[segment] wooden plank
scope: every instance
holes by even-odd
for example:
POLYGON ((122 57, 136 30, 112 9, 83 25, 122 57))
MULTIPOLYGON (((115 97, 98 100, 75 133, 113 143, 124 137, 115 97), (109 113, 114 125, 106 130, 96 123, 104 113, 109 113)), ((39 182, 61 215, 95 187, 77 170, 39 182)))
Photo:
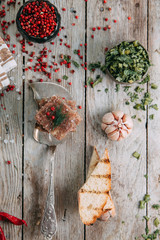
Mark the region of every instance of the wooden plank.
MULTIPOLYGON (((154 120, 148 120, 148 143, 149 151, 148 156, 149 172, 148 176, 149 188, 149 193, 151 196, 151 200, 149 204, 150 229, 151 231, 157 229, 153 225, 153 221, 158 215, 159 211, 154 210, 151 206, 154 204, 159 204, 160 181, 160 168, 159 163, 160 155, 159 148, 160 140, 159 126, 160 128, 159 118, 160 110, 156 111, 153 109, 149 109, 148 115, 154 114, 154 120)), ((160 35, 160 21, 159 17, 160 13, 160 1, 149 1, 149 18, 148 35, 148 39, 149 43, 148 46, 153 66, 150 71, 151 75, 151 82, 149 86, 149 93, 150 91, 154 100, 153 104, 157 103, 159 106, 160 100, 160 95, 159 97, 160 89, 159 77, 160 71, 160 41, 159 43, 160 35), (155 90, 151 89, 151 83, 153 83, 157 85, 159 89, 155 90)))
MULTIPOLYGON (((87 148, 87 169, 91 154, 91 145, 96 145, 101 154, 102 154, 106 146, 108 149, 110 154, 112 170, 112 194, 116 207, 117 216, 113 219, 109 219, 108 223, 103 223, 98 221, 92 226, 86 228, 86 239, 117 240, 133 239, 139 236, 144 232, 145 224, 142 220, 145 210, 138 211, 138 202, 145 195, 146 187, 144 175, 146 172, 146 136, 145 123, 146 121, 145 112, 141 112, 137 113, 131 106, 125 106, 126 97, 122 87, 118 93, 115 92, 115 83, 111 80, 109 76, 103 76, 103 83, 98 85, 94 89, 88 88, 87 91, 87 124, 86 128, 87 148), (118 143, 107 140, 107 138, 101 131, 100 125, 103 114, 116 109, 120 109, 131 115, 135 114, 143 120, 140 124, 136 119, 134 122, 134 130, 132 134, 128 139, 118 143), (141 160, 138 161, 131 157, 131 156, 134 151, 138 151, 141 155, 141 160), (108 93, 103 92, 105 88, 108 88, 108 93), (101 92, 96 91, 101 89, 101 92)), ((142 0, 143 1, 122 1, 108 1, 104 6, 101 1, 88 1, 87 14, 88 30, 87 32, 88 38, 87 42, 88 46, 87 62, 104 61, 104 50, 107 46, 109 48, 119 43, 124 40, 129 40, 138 39, 147 48, 147 8, 146 1, 142 0), (110 30, 104 31, 103 30, 92 32, 92 27, 96 27, 100 26, 102 28, 108 25, 112 26, 110 30), (108 22, 104 22, 104 18, 108 18, 108 22), (104 7, 104 11, 100 13, 101 8, 104 7), (131 21, 128 20, 128 16, 131 16, 131 21), (93 33, 94 35, 94 39, 90 38, 93 33), (108 11, 108 7, 111 7, 111 11, 108 11), (112 22, 116 19, 117 23, 112 22)), ((88 76, 95 77, 97 73, 88 74, 88 76)))
MULTIPOLYGON (((19 95, 17 91, 13 90, 15 91, 7 93, 4 90, 4 97, 1 97, 0 104, 3 104, 6 109, 6 112, 1 106, 0 109, 0 167, 1 176, 0 187, 0 210, 21 218, 22 218, 22 101, 23 97, 19 95), (11 161, 10 165, 7 164, 7 161, 11 161)), ((20 54, 20 44, 16 42, 16 52, 14 56, 18 64, 18 67, 10 72, 7 77, 11 77, 11 84, 14 84, 16 86, 16 90, 22 91, 22 57, 20 54)), ((8 240, 15 239, 20 240, 22 235, 21 228, 8 223, 2 223, 1 225, 4 231, 5 235, 8 240)), ((11 20, 15 19, 16 15, 19 5, 13 6, 8 7, 7 2, 4 2, 4 4, 9 11, 6 11, 6 16, 1 20, 7 20, 7 22, 11 22, 11 20)), ((16 40, 15 32, 17 32, 16 28, 16 24, 12 24, 6 31, 10 36, 11 38, 9 42, 11 51, 13 48, 13 44, 15 44, 16 40)), ((1 37, 4 37, 1 32, 1 37)))
MULTIPOLYGON (((52 79, 50 80, 40 74, 35 73, 31 71, 26 72, 25 105, 25 143, 24 162, 25 166, 24 199, 24 215, 29 225, 28 229, 24 229, 24 240, 37 239, 43 239, 40 233, 40 224, 45 203, 48 185, 48 167, 49 157, 47 154, 47 147, 36 143, 33 139, 32 136, 34 125, 33 121, 35 112, 35 105, 33 101, 33 95, 31 91, 28 87, 27 81, 31 80, 38 81, 41 77, 45 81, 49 81, 56 82, 56 79, 61 79, 64 74, 68 75, 70 79, 66 82, 64 79, 61 84, 67 88, 77 102, 77 105, 82 105, 81 115, 84 119, 84 90, 83 83, 85 80, 85 75, 84 70, 80 69, 74 72, 76 74, 70 74, 70 70, 63 67, 57 74, 52 71, 52 79), (71 81, 72 83, 72 87, 67 83, 71 81)), ((80 220, 77 205, 77 192, 83 182, 84 162, 84 121, 78 128, 76 133, 71 134, 71 137, 57 148, 55 159, 55 189, 56 205, 55 205, 58 223, 58 231, 55 239, 71 239, 78 240, 83 239, 83 225, 80 220)), ((42 45, 33 44, 35 46, 25 48, 30 52, 35 51, 38 56, 40 51, 45 46, 53 51, 48 56, 47 62, 53 62, 52 54, 56 56, 55 61, 60 62, 59 56, 61 53, 66 54, 73 55, 73 50, 78 48, 80 42, 84 43, 85 35, 85 11, 79 11, 79 9, 84 9, 85 5, 84 1, 69 1, 64 4, 60 1, 56 0, 55 3, 62 15, 62 25, 66 29, 61 31, 60 38, 64 39, 64 43, 66 42, 71 45, 71 49, 67 49, 64 45, 60 46, 59 37, 54 40, 55 44, 54 46, 49 43, 42 45), (75 14, 70 12, 71 7, 78 11, 77 12, 79 19, 75 20, 75 14), (68 11, 62 12, 61 10, 63 6, 68 11), (76 22, 76 26, 72 27, 72 22, 76 22), (65 41, 64 35, 68 36, 65 41)), ((26 67, 27 65, 27 57, 26 59, 26 67)))

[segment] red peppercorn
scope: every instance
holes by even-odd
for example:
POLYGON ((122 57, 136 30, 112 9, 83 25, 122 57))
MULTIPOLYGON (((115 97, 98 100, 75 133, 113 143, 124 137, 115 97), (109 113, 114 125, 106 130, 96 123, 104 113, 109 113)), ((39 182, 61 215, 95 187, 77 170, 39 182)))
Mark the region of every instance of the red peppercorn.
MULTIPOLYGON (((7 161, 7 164, 10 165, 11 163, 11 161, 7 161)), ((4 110, 5 110, 5 109, 4 108, 4 110)))
POLYGON ((87 67, 85 67, 84 69, 86 72, 87 68, 87 67))
POLYGON ((72 85, 72 82, 69 82, 69 85, 72 85))
POLYGON ((43 79, 38 80, 41 82, 43 82, 43 79))
POLYGON ((94 35, 91 35, 92 40, 94 37, 94 35))
POLYGON ((107 31, 107 27, 104 27, 103 30, 106 31, 107 31))
POLYGON ((107 2, 107 0, 104 0, 103 3, 106 4, 107 2))
POLYGON ((81 48, 83 45, 84 44, 80 44, 81 48))
POLYGON ((4 95, 4 93, 1 93, 2 98, 4 95))
POLYGON ((50 116, 50 112, 47 112, 46 115, 49 116, 50 116))
POLYGON ((60 82, 63 80, 59 79, 56 81, 60 82))
POLYGON ((105 18, 105 21, 108 21, 108 18, 105 18))
POLYGON ((116 21, 118 20, 114 20, 114 23, 118 22, 116 21))
POLYGON ((55 109, 55 107, 51 107, 51 111, 54 111, 55 109))
POLYGON ((66 11, 66 8, 62 8, 62 11, 66 11))
POLYGON ((129 15, 128 20, 131 20, 131 17, 129 15))
POLYGON ((17 47, 15 46, 17 45, 13 44, 13 48, 17 47))
POLYGON ((94 27, 93 26, 92 31, 96 31, 96 28, 94 27))
POLYGON ((15 54, 15 51, 13 49, 12 54, 15 54))
POLYGON ((82 109, 82 106, 78 106, 79 109, 82 109))
POLYGON ((76 16, 74 17, 77 19, 80 17, 76 16))
POLYGON ((108 29, 111 29, 111 27, 112 26, 108 25, 108 29))
POLYGON ((51 116, 52 120, 56 119, 55 118, 55 116, 51 116))
POLYGON ((101 27, 98 26, 97 29, 100 30, 101 30, 101 27))

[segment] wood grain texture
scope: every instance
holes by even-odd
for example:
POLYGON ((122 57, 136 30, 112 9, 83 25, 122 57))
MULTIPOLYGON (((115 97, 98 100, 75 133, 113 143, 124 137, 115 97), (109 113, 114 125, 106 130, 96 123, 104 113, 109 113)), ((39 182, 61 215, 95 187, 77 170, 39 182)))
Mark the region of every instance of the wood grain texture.
MULTIPOLYGON (((88 87, 87 92, 87 130, 86 134, 87 142, 87 166, 88 166, 91 153, 90 148, 91 145, 96 145, 101 153, 102 154, 106 146, 108 149, 110 154, 112 170, 112 191, 113 199, 115 202, 117 215, 115 219, 111 219, 108 223, 103 223, 98 221, 92 226, 86 228, 86 239, 117 240, 130 240, 142 235, 145 227, 145 223, 142 220, 145 210, 138 211, 138 202, 144 196, 146 189, 144 174, 146 173, 146 136, 145 123, 146 121, 145 112, 139 112, 137 116, 143 120, 140 124, 136 119, 134 122, 135 127, 131 136, 127 139, 119 143, 111 142, 102 132, 100 126, 102 116, 107 112, 120 109, 131 115, 131 116, 138 113, 132 109, 134 107, 125 105, 125 94, 122 86, 118 93, 115 92, 115 83, 107 76, 103 76, 103 83, 93 89, 88 87), (131 157, 131 156, 134 151, 138 151, 142 156, 140 160, 138 161, 131 157), (105 88, 108 88, 108 93, 103 92, 105 88), (98 92, 99 88, 102 92, 98 92)), ((88 51, 87 53, 88 63, 95 61, 104 61, 104 50, 107 46, 109 48, 119 43, 124 40, 129 40, 138 39, 147 48, 147 6, 144 1, 135 1, 116 1, 116 6, 114 1, 108 1, 107 5, 105 5, 104 12, 100 13, 102 5, 101 1, 88 1, 88 29, 87 33, 88 37, 88 51), (110 25, 111 29, 106 31, 100 30, 93 33, 91 29, 98 26, 102 27, 105 26, 104 18, 109 18, 105 25, 110 25), (91 37, 91 34, 94 34, 94 41, 91 37), (108 11, 108 7, 111 7, 112 11, 108 11), (131 16, 131 21, 128 20, 128 16, 131 16), (112 22, 116 19, 117 23, 112 22)), ((87 75, 90 76, 95 77, 97 73, 87 75)))
MULTIPOLYGON (((0 102, 7 108, 4 111, 2 107, 0 109, 0 172, 0 211, 4 211, 17 217, 22 218, 22 98, 15 90, 14 92, 4 93, 4 97, 1 97, 0 102), (10 165, 7 164, 7 161, 11 161, 10 165)), ((16 53, 14 57, 18 64, 18 67, 11 71, 8 75, 8 77, 11 77, 11 84, 15 85, 17 90, 21 91, 22 87, 22 55, 20 55, 20 44, 16 42, 16 53)), ((2 223, 1 225, 3 229, 8 240, 17 239, 21 239, 22 236, 21 227, 17 228, 11 224, 6 223, 2 223)), ((9 44, 10 44, 10 50, 13 50, 13 45, 16 41, 16 37, 14 33, 16 32, 16 25, 12 24, 6 31, 11 37, 9 44)), ((4 19, 10 22, 15 18, 17 10, 20 7, 16 5, 15 7, 11 6, 4 19)), ((5 2, 6 9, 8 9, 7 3, 5 2)), ((1 32, 1 37, 4 37, 1 32)))
MULTIPOLYGON (((149 193, 151 196, 151 200, 149 204, 149 212, 150 222, 149 226, 152 231, 156 229, 153 225, 153 221, 157 216, 159 219, 159 212, 151 207, 154 204, 159 204, 160 180, 160 166, 159 162, 160 156, 159 147, 160 131, 159 133, 160 123, 159 124, 160 109, 156 111, 150 108, 148 112, 148 115, 154 114, 154 120, 149 120, 148 125, 148 146, 149 150, 148 157, 148 173, 149 189, 149 193)), ((153 66, 150 71, 151 75, 151 81, 149 85, 149 90, 154 98, 153 104, 158 103, 156 104, 160 105, 160 98, 159 94, 160 88, 159 78, 160 72, 160 41, 159 43, 160 35, 160 18, 159 20, 160 12, 160 1, 149 1, 149 21, 148 34, 149 32, 148 41, 148 48, 150 53, 151 59, 153 66), (158 90, 151 89, 151 83, 158 85, 158 90)))
MULTIPOLYGON (((59 239, 63 240, 69 239, 80 240, 84 238, 83 228, 83 224, 81 223, 78 211, 77 192, 83 183, 84 173, 84 121, 83 121, 77 129, 77 133, 72 133, 69 139, 61 145, 57 147, 55 157, 55 203, 56 201, 55 207, 57 215, 58 229, 55 239, 59 239)), ((41 77, 45 81, 49 80, 42 75, 28 71, 26 74, 25 101, 25 154, 24 158, 25 170, 24 195, 24 216, 30 226, 24 231, 24 240, 37 239, 44 239, 40 233, 40 224, 47 194, 48 182, 48 169, 49 157, 47 153, 47 147, 37 143, 33 139, 32 135, 34 126, 35 104, 33 101, 33 95, 31 91, 28 87, 27 81, 31 79, 37 82, 41 77)), ((76 0, 67 2, 57 1, 54 2, 60 11, 62 17, 62 25, 66 28, 60 32, 60 37, 58 37, 54 40, 55 44, 54 46, 49 43, 42 45, 35 44, 31 47, 28 46, 29 52, 33 50, 37 55, 44 46, 52 50, 52 53, 48 53, 47 63, 54 61, 52 57, 54 54, 56 62, 60 63, 60 54, 72 55, 74 60, 78 60, 77 56, 73 56, 73 50, 78 48, 80 42, 84 43, 85 33, 85 6, 83 1, 76 0), (71 13, 70 8, 77 10, 79 18, 77 21, 75 18, 75 14, 71 13), (65 42, 71 46, 71 49, 67 49, 64 45, 65 42), (61 47, 59 38, 63 38, 63 44, 61 47), (61 11, 64 6, 68 10, 65 12, 61 11), (71 25, 73 22, 77 23, 75 27, 71 25), (68 35, 65 40, 64 35, 68 35)), ((62 66, 60 72, 56 73, 52 70, 52 78, 50 81, 57 83, 56 79, 62 79, 63 74, 69 76, 68 81, 62 80, 61 84, 70 92, 77 104, 82 106, 82 108, 79 112, 84 120, 84 105, 85 100, 84 95, 85 91, 83 84, 85 81, 85 71, 81 68, 75 71, 75 74, 71 74, 70 69, 62 68, 62 66), (72 82, 72 87, 67 83, 72 82)))

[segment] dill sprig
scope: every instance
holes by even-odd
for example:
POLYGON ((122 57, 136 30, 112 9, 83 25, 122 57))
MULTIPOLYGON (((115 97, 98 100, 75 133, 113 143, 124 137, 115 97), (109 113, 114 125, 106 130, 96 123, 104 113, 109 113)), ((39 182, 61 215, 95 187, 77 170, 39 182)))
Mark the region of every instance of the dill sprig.
POLYGON ((66 119, 67 115, 68 114, 63 114, 62 111, 62 105, 59 106, 61 107, 56 107, 55 112, 55 116, 54 114, 55 118, 53 121, 53 130, 58 126, 66 119))

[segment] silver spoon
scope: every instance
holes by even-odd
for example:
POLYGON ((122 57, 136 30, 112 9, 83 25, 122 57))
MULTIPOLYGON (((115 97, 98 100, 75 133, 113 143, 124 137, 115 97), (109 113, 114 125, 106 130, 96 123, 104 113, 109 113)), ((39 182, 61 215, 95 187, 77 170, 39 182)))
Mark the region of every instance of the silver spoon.
MULTIPOLYGON (((51 239, 55 234, 57 230, 57 223, 55 210, 54 205, 55 201, 54 194, 54 177, 53 173, 54 167, 54 158, 55 150, 57 145, 63 141, 59 141, 50 134, 44 131, 41 131, 39 126, 35 125, 33 136, 34 139, 39 143, 47 145, 49 148, 48 150, 51 152, 52 156, 50 160, 50 179, 47 198, 46 203, 44 214, 41 225, 41 232, 47 239, 51 239)), ((65 88, 53 83, 44 82, 42 83, 34 83, 30 84, 31 87, 34 93, 34 98, 37 102, 43 98, 49 98, 55 95, 58 96, 66 98, 68 100, 72 100, 72 98, 70 94, 65 88)))

